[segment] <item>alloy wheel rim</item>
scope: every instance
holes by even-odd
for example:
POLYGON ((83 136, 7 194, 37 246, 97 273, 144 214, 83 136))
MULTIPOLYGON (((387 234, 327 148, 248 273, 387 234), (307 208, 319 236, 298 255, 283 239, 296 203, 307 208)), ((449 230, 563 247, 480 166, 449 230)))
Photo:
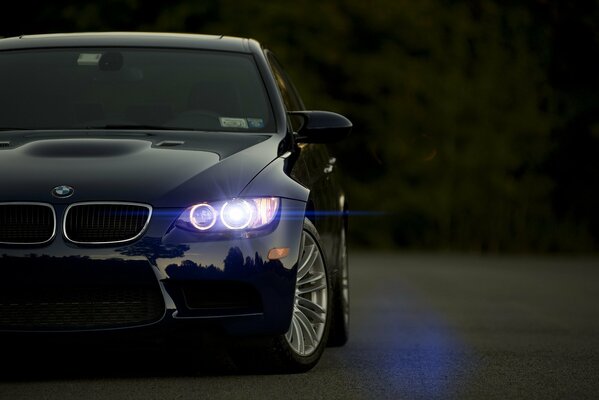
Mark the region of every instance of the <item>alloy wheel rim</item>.
POLYGON ((298 266, 293 314, 290 327, 285 337, 292 350, 301 356, 309 356, 315 352, 323 338, 327 316, 327 300, 328 291, 327 278, 322 255, 318 246, 312 236, 304 231, 302 235, 302 253, 298 266))

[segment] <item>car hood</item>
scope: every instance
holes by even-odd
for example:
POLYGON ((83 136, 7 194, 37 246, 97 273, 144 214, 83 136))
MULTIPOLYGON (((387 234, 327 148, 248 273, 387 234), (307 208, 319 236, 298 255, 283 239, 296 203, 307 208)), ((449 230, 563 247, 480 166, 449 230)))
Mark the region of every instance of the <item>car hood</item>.
POLYGON ((253 135, 245 133, 161 132, 54 132, 19 133, 0 137, 0 178, 3 188, 0 194, 0 202, 21 201, 47 202, 56 204, 89 201, 125 201, 147 203, 157 207, 185 207, 194 203, 236 196, 267 165, 277 157, 277 151, 281 138, 277 135, 253 135), (75 194, 67 199, 58 199, 52 196, 51 190, 58 185, 67 185, 74 188, 75 194))

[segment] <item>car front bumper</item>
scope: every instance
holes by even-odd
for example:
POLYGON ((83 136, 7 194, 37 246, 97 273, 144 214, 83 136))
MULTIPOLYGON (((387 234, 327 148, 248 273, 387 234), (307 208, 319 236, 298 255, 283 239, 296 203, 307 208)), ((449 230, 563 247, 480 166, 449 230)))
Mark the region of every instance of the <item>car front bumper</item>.
MULTIPOLYGON (((0 248, 0 332, 15 333, 113 332, 157 332, 185 327, 217 326, 229 335, 265 335, 286 333, 291 320, 305 204, 299 201, 282 199, 280 216, 271 230, 255 237, 208 237, 175 228, 174 223, 181 209, 155 209, 149 225, 142 237, 131 243, 107 246, 79 246, 65 240, 60 228, 52 242, 42 247, 33 248, 16 246, 0 248), (279 260, 268 260, 269 249, 289 247, 289 255, 279 260), (126 303, 136 304, 138 315, 127 320, 128 306, 118 306, 126 303), (144 302, 152 303, 150 308, 142 306, 144 302)), ((53 204, 59 221, 67 207, 53 204)))

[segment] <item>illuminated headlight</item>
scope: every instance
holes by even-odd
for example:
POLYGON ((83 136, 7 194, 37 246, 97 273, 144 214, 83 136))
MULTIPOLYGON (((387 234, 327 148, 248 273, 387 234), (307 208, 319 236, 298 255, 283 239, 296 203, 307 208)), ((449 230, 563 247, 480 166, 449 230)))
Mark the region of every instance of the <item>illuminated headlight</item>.
POLYGON ((234 230, 247 228, 252 221, 253 213, 253 209, 249 202, 243 199, 236 199, 226 203, 222 206, 220 216, 223 225, 230 229, 234 230))
POLYGON ((279 206, 279 198, 269 197, 267 198, 238 198, 220 202, 204 203, 197 204, 187 209, 179 218, 176 225, 186 228, 201 231, 213 232, 251 230, 259 229, 268 225, 275 219, 279 206))
POLYGON ((217 212, 211 205, 206 203, 202 203, 192 207, 189 213, 189 218, 191 223, 196 229, 201 230, 206 230, 212 228, 215 224, 217 220, 217 212))

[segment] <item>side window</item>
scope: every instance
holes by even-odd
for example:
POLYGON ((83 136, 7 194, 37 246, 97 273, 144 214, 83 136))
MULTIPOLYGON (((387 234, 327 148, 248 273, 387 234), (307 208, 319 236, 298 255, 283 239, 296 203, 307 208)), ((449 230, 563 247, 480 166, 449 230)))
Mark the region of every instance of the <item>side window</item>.
MULTIPOLYGON (((280 64, 275 57, 269 50, 266 54, 279 90, 283 99, 284 104, 287 111, 305 110, 303 102, 291 80, 282 68, 280 64)), ((293 130, 297 131, 301 125, 301 118, 292 116, 290 119, 293 130)))

